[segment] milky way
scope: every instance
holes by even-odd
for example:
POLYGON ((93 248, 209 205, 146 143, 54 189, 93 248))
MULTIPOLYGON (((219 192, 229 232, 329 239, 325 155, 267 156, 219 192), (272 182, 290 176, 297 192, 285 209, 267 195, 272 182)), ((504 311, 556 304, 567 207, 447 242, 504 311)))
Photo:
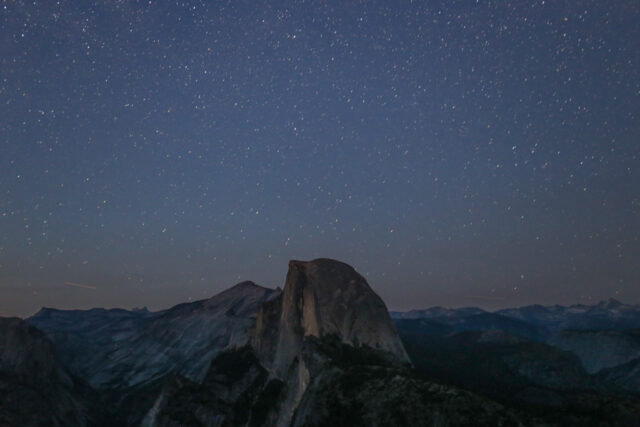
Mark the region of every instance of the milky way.
POLYGON ((207 297, 243 279, 274 287, 282 284, 288 259, 336 258, 354 265, 392 308, 404 309, 439 304, 493 307, 534 303, 578 303, 613 297, 640 303, 640 5, 630 1, 412 1, 205 2, 99 1, 4 1, 0 14, 0 315, 28 315, 44 305, 65 308, 107 306, 163 308, 182 301, 207 297))

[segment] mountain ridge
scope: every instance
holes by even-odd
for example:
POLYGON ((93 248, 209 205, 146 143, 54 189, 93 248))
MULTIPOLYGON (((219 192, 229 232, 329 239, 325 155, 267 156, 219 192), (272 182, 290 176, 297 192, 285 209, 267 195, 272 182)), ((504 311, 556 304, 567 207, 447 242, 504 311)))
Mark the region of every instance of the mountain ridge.
MULTIPOLYGON (((545 419, 571 421, 568 425, 634 418, 640 409, 633 401, 619 400, 623 391, 635 397, 639 366, 632 346, 620 365, 609 365, 596 374, 584 371, 577 347, 564 350, 551 345, 550 337, 558 336, 558 328, 589 315, 587 326, 600 322, 611 326, 611 319, 633 323, 635 308, 613 300, 586 307, 537 306, 493 312, 472 307, 449 309, 442 307, 390 314, 384 302, 354 268, 337 260, 322 258, 309 261, 290 260, 283 288, 269 289, 245 280, 207 299, 183 303, 161 311, 112 309, 62 310, 44 307, 27 322, 44 330, 33 334, 50 343, 48 360, 68 374, 68 382, 87 396, 87 405, 73 390, 59 389, 67 402, 77 402, 79 425, 123 425, 167 426, 182 425, 239 425, 292 426, 318 424, 370 425, 379 422, 391 425, 447 423, 454 424, 495 425, 496 419, 507 425, 545 425, 528 411, 539 411, 545 419), (593 409, 613 402, 606 415, 593 414, 593 409), (568 408, 569 419, 561 411, 549 412, 553 407, 568 408), (584 398, 588 401, 582 409, 573 407, 584 398)), ((612 334, 589 331, 578 334, 608 337, 612 334)), ((629 343, 636 335, 608 342, 629 343)), ((30 351, 17 345, 16 354, 30 351)), ((44 397, 55 404, 55 394, 44 397)))

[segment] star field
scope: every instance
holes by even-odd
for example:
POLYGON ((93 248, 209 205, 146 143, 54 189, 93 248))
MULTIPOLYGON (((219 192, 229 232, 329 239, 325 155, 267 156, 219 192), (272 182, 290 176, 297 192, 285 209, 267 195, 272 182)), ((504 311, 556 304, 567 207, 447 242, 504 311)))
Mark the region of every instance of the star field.
POLYGON ((268 286, 282 285, 288 259, 337 258, 353 265, 392 308, 403 309, 441 305, 497 307, 534 303, 577 303, 613 297, 640 303, 640 7, 635 2, 565 1, 408 1, 404 2, 312 1, 67 1, 4 1, 0 10, 0 315, 29 315, 43 305, 64 308, 106 306, 163 308, 183 301, 207 297, 244 279, 268 286))

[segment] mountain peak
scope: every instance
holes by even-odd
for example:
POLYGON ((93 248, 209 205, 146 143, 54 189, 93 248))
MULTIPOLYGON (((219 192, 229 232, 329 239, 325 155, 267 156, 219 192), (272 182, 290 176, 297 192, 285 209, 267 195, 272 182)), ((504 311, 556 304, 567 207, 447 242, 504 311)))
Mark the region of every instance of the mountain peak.
POLYGON ((598 304, 607 309, 614 309, 620 307, 624 305, 623 303, 613 298, 608 298, 607 300, 600 302, 602 303, 598 304))
POLYGON ((243 281, 229 288, 222 291, 206 300, 205 301, 205 305, 216 301, 223 300, 231 298, 236 298, 244 296, 255 295, 259 294, 261 295, 266 292, 272 292, 275 290, 263 287, 251 281, 243 281))
POLYGON ((39 311, 34 314, 34 316, 39 316, 46 315, 53 312, 59 311, 59 310, 54 308, 42 306, 39 311))
POLYGON ((257 288, 264 289, 264 288, 251 281, 243 281, 231 287, 230 289, 235 289, 239 290, 244 289, 252 289, 257 288))
POLYGON ((263 305, 258 315, 254 340, 254 345, 258 351, 277 372, 285 371, 300 349, 305 336, 336 336, 344 343, 357 347, 363 345, 389 352, 402 361, 409 360, 384 303, 380 298, 369 286, 365 279, 347 264, 334 260, 322 258, 309 261, 290 260, 283 293, 271 302, 263 305))
POLYGON ((210 309, 228 305, 231 310, 235 312, 240 312, 248 310, 253 310, 253 306, 261 304, 263 300, 267 299, 277 293, 275 290, 260 286, 251 281, 243 281, 226 290, 223 291, 204 301, 204 307, 210 309))

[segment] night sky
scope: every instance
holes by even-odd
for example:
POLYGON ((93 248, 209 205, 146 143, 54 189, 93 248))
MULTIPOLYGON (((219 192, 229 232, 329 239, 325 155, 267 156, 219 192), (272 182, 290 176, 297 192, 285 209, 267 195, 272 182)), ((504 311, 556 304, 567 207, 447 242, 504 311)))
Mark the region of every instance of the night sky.
POLYGON ((0 316, 28 316, 43 306, 70 308, 148 306, 151 310, 210 296, 244 279, 272 287, 283 285, 288 259, 336 258, 352 264, 393 309, 475 305, 490 308, 537 303, 593 303, 611 296, 629 303, 640 303, 640 4, 636 1, 271 1, 2 1, 0 13, 0 316))

